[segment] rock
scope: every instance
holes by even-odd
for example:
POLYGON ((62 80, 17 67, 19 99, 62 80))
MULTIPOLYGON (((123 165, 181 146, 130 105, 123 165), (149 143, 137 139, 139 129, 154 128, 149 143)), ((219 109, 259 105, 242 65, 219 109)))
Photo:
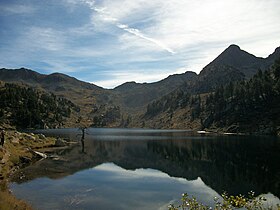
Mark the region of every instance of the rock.
POLYGON ((10 137, 12 138, 10 139, 11 143, 15 144, 19 144, 19 138, 14 137, 10 137))
POLYGON ((21 134, 20 132, 16 131, 14 133, 15 136, 19 137, 21 134))
POLYGON ((37 139, 35 137, 31 135, 25 134, 24 137, 25 138, 28 140, 35 141, 37 139))
POLYGON ((71 141, 69 138, 64 138, 63 140, 68 143, 71 141))
POLYGON ((43 153, 37 151, 33 151, 35 154, 43 158, 47 158, 47 155, 43 153))
POLYGON ((55 146, 60 147, 67 146, 67 142, 65 140, 58 138, 57 140, 56 138, 55 145, 55 146))
POLYGON ((30 163, 31 161, 31 159, 27 157, 21 156, 20 158, 20 162, 24 164, 30 163))
POLYGON ((38 134, 39 139, 44 140, 46 139, 45 135, 41 134, 38 134))
POLYGON ((226 133, 238 133, 240 129, 238 125, 232 124, 234 125, 230 125, 226 130, 226 133))

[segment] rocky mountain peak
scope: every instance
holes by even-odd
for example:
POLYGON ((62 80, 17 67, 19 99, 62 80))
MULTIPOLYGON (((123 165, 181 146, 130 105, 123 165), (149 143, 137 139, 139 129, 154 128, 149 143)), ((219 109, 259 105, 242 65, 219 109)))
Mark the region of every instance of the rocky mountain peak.
POLYGON ((210 74, 214 70, 221 69, 220 67, 237 69, 240 72, 245 75, 246 78, 249 78, 255 74, 258 68, 266 69, 264 68, 266 67, 261 65, 263 64, 265 59, 257 57, 241 49, 238 45, 232 44, 222 52, 219 56, 206 66, 203 69, 200 74, 200 76, 206 76, 210 74))
POLYGON ((236 51, 240 51, 241 49, 238 45, 234 44, 231 44, 226 50, 236 51))
POLYGON ((212 61, 209 65, 214 65, 218 64, 221 65, 226 65, 239 68, 245 66, 253 65, 251 64, 254 63, 258 62, 261 58, 257 58, 257 57, 241 49, 240 48, 239 46, 235 45, 231 45, 221 53, 216 59, 212 61))
POLYGON ((280 47, 277 47, 274 52, 267 57, 267 61, 269 65, 273 64, 276 59, 280 58, 280 47))

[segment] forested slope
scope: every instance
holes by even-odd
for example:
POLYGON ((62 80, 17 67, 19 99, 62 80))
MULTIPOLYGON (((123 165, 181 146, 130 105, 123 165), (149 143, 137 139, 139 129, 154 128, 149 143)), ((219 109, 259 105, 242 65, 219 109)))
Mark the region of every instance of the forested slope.
POLYGON ((51 93, 41 92, 30 87, 16 85, 16 84, 5 83, 1 85, 0 90, 0 114, 1 122, 9 124, 21 128, 37 128, 58 127, 63 125, 65 121, 70 119, 71 114, 79 112, 79 108, 70 101, 63 98, 60 98, 51 93))
POLYGON ((183 89, 175 91, 163 97, 159 100, 154 101, 147 106, 146 112, 143 116, 142 121, 146 121, 146 125, 157 127, 164 127, 167 123, 170 128, 182 128, 191 125, 189 128, 196 129, 209 129, 227 132, 241 132, 263 134, 276 134, 280 132, 280 59, 278 59, 272 67, 264 72, 260 70, 251 79, 233 82, 217 87, 214 91, 207 93, 199 93, 193 94, 183 89))

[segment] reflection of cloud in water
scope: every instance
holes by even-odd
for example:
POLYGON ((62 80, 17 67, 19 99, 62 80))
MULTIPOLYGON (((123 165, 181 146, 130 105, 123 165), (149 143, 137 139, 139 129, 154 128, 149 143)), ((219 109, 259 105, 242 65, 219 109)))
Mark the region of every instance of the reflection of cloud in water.
POLYGON ((183 178, 170 177, 169 175, 158 170, 152 169, 142 169, 144 168, 133 170, 126 170, 112 163, 105 163, 91 169, 91 170, 98 171, 104 171, 112 173, 116 177, 117 175, 119 179, 132 179, 151 178, 159 178, 164 179, 175 180, 182 183, 182 184, 187 183, 193 183, 194 185, 201 186, 206 186, 199 176, 196 180, 193 180, 189 181, 183 178))
POLYGON ((118 182, 122 182, 129 185, 129 182, 137 182, 147 186, 148 189, 147 194, 151 190, 150 186, 154 186, 154 189, 158 189, 158 194, 164 194, 177 195, 164 205, 165 209, 170 203, 180 199, 181 194, 186 192, 198 198, 198 200, 204 203, 209 204, 213 204, 213 199, 215 196, 220 198, 219 194, 205 184, 199 176, 196 180, 189 181, 183 178, 170 177, 169 175, 158 170, 150 169, 146 169, 126 170, 112 163, 106 163, 95 167, 91 169, 92 173, 99 172, 106 176, 111 177, 110 179, 118 180, 118 182))
POLYGON ((112 163, 106 163, 102 164, 93 168, 92 170, 103 171, 107 171, 115 174, 120 176, 120 178, 126 178, 124 179, 133 178, 150 177, 156 177, 160 178, 160 177, 164 178, 169 177, 168 175, 157 170, 151 169, 143 169, 129 170, 125 170, 122 168, 112 163))
POLYGON ((182 193, 186 192, 200 199, 201 202, 209 204, 213 202, 213 196, 220 197, 217 193, 209 187, 205 185, 201 178, 197 178, 196 180, 188 181, 186 179, 171 177, 167 174, 157 170, 149 169, 126 170, 112 163, 104 163, 93 168, 81 171, 61 179, 56 180, 45 178, 39 178, 32 181, 20 184, 13 184, 12 189, 19 198, 29 201, 35 208, 42 209, 59 209, 67 207, 67 209, 115 209, 132 209, 136 210, 155 209, 166 209, 170 202, 178 202, 182 193))

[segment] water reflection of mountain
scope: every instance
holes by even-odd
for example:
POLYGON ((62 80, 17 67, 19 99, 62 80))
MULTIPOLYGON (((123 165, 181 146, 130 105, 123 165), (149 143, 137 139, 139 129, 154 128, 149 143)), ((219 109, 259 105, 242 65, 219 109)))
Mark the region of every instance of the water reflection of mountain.
POLYGON ((279 197, 280 197, 280 170, 277 162, 280 158, 280 142, 269 138, 264 140, 259 138, 249 139, 244 137, 234 138, 224 138, 218 137, 209 139, 165 140, 146 140, 104 141, 85 139, 84 148, 80 148, 82 144, 74 146, 65 150, 57 152, 59 160, 48 159, 38 162, 18 172, 15 176, 13 181, 20 182, 24 182, 39 177, 61 178, 81 170, 94 167, 103 163, 112 162, 126 169, 133 170, 139 168, 151 168, 159 170, 175 177, 181 177, 191 180, 197 179, 199 177, 209 186, 220 193, 225 190, 231 194, 246 193, 253 189, 257 194, 270 192, 279 197))

